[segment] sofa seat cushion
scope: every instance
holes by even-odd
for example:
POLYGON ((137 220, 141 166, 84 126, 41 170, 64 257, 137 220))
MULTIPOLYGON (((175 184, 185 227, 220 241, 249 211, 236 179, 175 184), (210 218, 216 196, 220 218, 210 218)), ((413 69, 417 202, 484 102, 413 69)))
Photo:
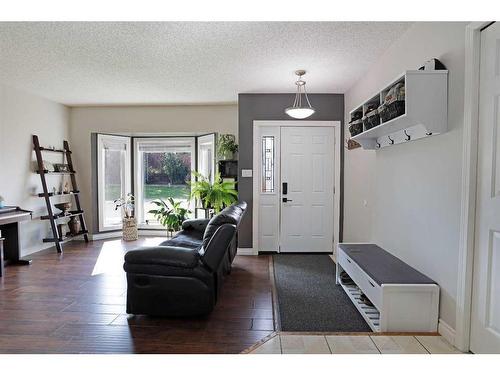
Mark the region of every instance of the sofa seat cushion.
POLYGON ((197 250, 201 249, 203 237, 203 233, 196 230, 183 230, 177 234, 174 238, 167 240, 161 243, 160 246, 179 247, 197 250))
POLYGON ((127 252, 125 256, 125 265, 129 264, 144 265, 155 265, 171 267, 192 269, 199 265, 200 256, 197 250, 180 247, 154 246, 156 247, 143 247, 127 252))

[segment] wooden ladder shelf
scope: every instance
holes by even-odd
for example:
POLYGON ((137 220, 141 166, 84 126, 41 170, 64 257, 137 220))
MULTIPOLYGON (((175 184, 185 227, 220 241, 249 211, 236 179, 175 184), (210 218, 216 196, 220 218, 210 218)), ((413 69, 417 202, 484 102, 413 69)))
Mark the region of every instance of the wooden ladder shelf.
POLYGON ((84 212, 80 205, 79 192, 77 185, 74 166, 72 160, 72 154, 67 141, 63 141, 63 149, 55 149, 40 146, 39 140, 37 135, 33 135, 33 145, 37 160, 37 168, 36 173, 40 175, 43 192, 37 195, 44 198, 47 206, 47 215, 40 216, 42 220, 49 220, 53 237, 49 238, 44 238, 42 242, 54 242, 58 253, 62 253, 62 243, 68 239, 83 235, 85 242, 88 242, 88 232, 84 217, 84 212), (66 162, 69 168, 69 172, 55 172, 45 169, 42 152, 50 152, 61 153, 66 158, 66 162), (46 179, 47 175, 70 175, 72 190, 68 193, 59 193, 49 192, 46 179), (71 211, 67 214, 54 214, 50 197, 55 196, 66 196, 74 196, 76 210, 71 211), (61 237, 59 234, 56 221, 61 218, 66 218, 76 216, 79 220, 81 229, 77 235, 69 234, 61 237))

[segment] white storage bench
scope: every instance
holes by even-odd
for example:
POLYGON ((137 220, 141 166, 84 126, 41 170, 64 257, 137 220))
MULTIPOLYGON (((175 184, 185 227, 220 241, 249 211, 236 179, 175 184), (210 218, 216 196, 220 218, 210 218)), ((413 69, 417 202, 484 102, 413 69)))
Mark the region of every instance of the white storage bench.
POLYGON ((345 291, 374 332, 437 332, 439 304, 439 286, 432 280, 375 244, 356 244, 340 243, 338 247, 337 256, 336 281, 345 291), (341 283, 340 274, 344 270, 356 285, 345 285, 341 283), (365 294, 374 306, 370 306, 362 301, 361 294, 365 294))

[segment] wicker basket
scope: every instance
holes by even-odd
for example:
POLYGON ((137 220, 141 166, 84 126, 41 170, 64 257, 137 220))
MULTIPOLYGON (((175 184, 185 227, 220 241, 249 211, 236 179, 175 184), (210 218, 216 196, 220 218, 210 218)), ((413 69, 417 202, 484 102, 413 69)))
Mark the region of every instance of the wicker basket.
POLYGON ((138 232, 137 223, 135 218, 123 218, 123 240, 128 241, 134 241, 138 239, 138 232))
POLYGON ((381 105, 378 110, 381 118, 382 122, 386 122, 391 120, 404 114, 405 112, 405 100, 397 100, 390 103, 381 105))
POLYGON ((366 131, 380 124, 380 118, 379 113, 377 109, 375 109, 367 113, 365 117, 363 117, 363 123, 366 131))
POLYGON ((349 130, 351 134, 352 137, 357 135, 363 132, 363 125, 362 120, 358 119, 360 120, 355 120, 350 123, 349 130))

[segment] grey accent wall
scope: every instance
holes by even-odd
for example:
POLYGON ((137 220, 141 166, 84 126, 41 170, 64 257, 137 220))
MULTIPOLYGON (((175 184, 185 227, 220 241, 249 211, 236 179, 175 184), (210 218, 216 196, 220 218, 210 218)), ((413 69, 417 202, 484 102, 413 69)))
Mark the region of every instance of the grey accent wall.
MULTIPOLYGON (((292 104, 295 94, 239 94, 238 107, 239 160, 238 169, 239 174, 238 181, 239 198, 246 201, 249 206, 247 213, 242 221, 239 231, 238 244, 240 248, 252 248, 252 220, 253 186, 252 178, 241 178, 241 169, 253 169, 253 120, 295 120, 284 114, 284 109, 292 104)), ((341 121, 341 141, 344 137, 343 131, 344 115, 344 94, 309 94, 309 99, 316 112, 305 121, 341 121)), ((340 212, 343 213, 343 169, 344 147, 341 147, 341 184, 340 189, 341 199, 340 212)), ((341 219, 340 228, 341 234, 343 229, 341 219)))

